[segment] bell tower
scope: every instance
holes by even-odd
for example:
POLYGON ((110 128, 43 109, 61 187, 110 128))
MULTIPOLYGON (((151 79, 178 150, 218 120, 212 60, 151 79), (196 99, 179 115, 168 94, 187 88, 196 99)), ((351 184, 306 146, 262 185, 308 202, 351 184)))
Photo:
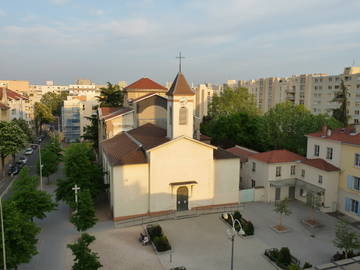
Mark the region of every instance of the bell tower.
POLYGON ((171 139, 176 138, 180 136, 185 136, 193 138, 193 117, 195 98, 195 93, 194 93, 186 80, 184 75, 180 71, 177 75, 170 88, 167 94, 168 98, 167 109, 167 137, 171 139))

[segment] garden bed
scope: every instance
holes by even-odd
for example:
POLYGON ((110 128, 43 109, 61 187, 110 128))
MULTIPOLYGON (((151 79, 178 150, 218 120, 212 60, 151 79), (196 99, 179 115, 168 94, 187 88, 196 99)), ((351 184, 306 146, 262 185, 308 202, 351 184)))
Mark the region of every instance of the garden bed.
MULTIPOLYGON (((254 235, 254 227, 251 221, 244 219, 239 211, 235 211, 232 215, 233 215, 234 219, 239 220, 240 223, 242 228, 245 233, 244 235, 239 235, 244 238, 252 238, 250 237, 254 235)), ((228 214, 228 218, 226 220, 221 214, 221 220, 226 224, 232 228, 232 220, 230 216, 230 214, 228 214)), ((240 231, 240 227, 238 223, 234 223, 236 224, 234 226, 236 231, 238 232, 240 231)))
MULTIPOLYGON (((297 266, 301 263, 298 259, 291 255, 289 250, 286 246, 280 249, 280 250, 276 248, 270 249, 266 249, 264 255, 266 256, 270 263, 272 263, 277 269, 281 269, 285 270, 289 269, 290 264, 291 265, 297 265, 297 266)), ((297 268, 300 269, 302 268, 297 268)))
POLYGON ((156 224, 150 224, 146 226, 146 231, 154 248, 157 254, 158 253, 165 253, 171 250, 171 246, 169 242, 167 237, 164 234, 162 229, 160 225, 156 224))
POLYGON ((278 233, 285 233, 290 231, 290 229, 289 228, 282 225, 274 225, 276 226, 271 226, 271 229, 278 233))
POLYGON ((302 223, 305 225, 313 229, 316 228, 321 227, 321 222, 320 224, 317 220, 309 219, 304 219, 303 218, 302 223))

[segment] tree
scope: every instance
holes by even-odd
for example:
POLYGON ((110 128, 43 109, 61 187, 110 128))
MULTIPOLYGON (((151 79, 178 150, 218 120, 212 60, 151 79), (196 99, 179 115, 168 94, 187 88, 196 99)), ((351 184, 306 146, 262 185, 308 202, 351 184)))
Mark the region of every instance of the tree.
POLYGON ((201 125, 201 133, 210 136, 212 144, 220 146, 223 148, 233 147, 235 144, 251 148, 257 150, 262 150, 262 146, 258 143, 261 141, 259 127, 260 129, 260 116, 253 114, 245 112, 239 112, 226 115, 221 115, 215 118, 209 119, 205 119, 201 125))
POLYGON ((2 169, 3 169, 2 175, 5 176, 5 159, 8 155, 13 154, 22 149, 25 145, 26 139, 26 135, 20 127, 14 122, 10 122, 0 121, 0 152, 2 169))
POLYGON ((360 249, 360 241, 359 234, 353 231, 347 223, 343 221, 339 221, 336 226, 335 236, 335 240, 333 242, 336 247, 344 251, 345 255, 345 258, 349 258, 347 257, 355 250, 360 249))
POLYGON ((74 198, 72 188, 76 184, 83 190, 87 189, 90 191, 92 199, 95 200, 99 193, 104 190, 103 175, 102 169, 96 162, 93 150, 88 143, 75 143, 66 148, 64 156, 64 160, 66 179, 57 179, 56 200, 63 200, 72 207, 74 207, 74 198))
POLYGON ((124 94, 119 85, 114 85, 109 82, 108 82, 106 88, 100 88, 101 92, 100 91, 100 95, 98 98, 100 103, 100 107, 119 107, 123 106, 123 104, 124 94))
POLYGON ((98 123, 99 119, 97 114, 95 114, 90 117, 86 117, 90 122, 90 124, 84 127, 84 135, 81 137, 83 137, 85 141, 89 141, 93 143, 95 149, 98 149, 98 123))
MULTIPOLYGON (((56 172, 58 166, 59 158, 57 154, 52 151, 51 150, 49 147, 44 147, 46 148, 41 149, 41 162, 43 167, 42 168, 42 175, 47 177, 48 181, 48 185, 50 182, 50 175, 56 172)), ((38 172, 40 169, 40 163, 38 159, 37 168, 38 166, 38 172)))
POLYGON ((48 149, 55 154, 56 154, 58 162, 60 162, 61 161, 63 157, 62 152, 63 149, 61 147, 59 136, 55 136, 51 137, 50 143, 46 145, 47 150, 48 149))
POLYGON ((36 102, 34 106, 34 113, 35 127, 37 135, 42 132, 42 125, 46 123, 50 123, 54 121, 55 119, 56 118, 52 115, 51 110, 49 107, 44 104, 37 102, 36 102))
POLYGON ((41 219, 45 218, 47 212, 50 212, 55 209, 56 205, 53 201, 51 195, 47 192, 38 190, 37 188, 39 181, 36 176, 30 176, 26 167, 21 171, 19 176, 15 181, 13 188, 13 192, 10 198, 10 200, 14 202, 18 210, 27 217, 31 220, 35 217, 41 219))
POLYGON ((99 261, 99 257, 96 252, 92 252, 89 246, 94 240, 95 242, 95 237, 90 235, 86 233, 83 233, 76 243, 72 244, 68 244, 68 246, 72 251, 74 258, 74 262, 75 262, 72 268, 74 270, 96 270, 101 268, 102 266, 100 262, 99 261))
POLYGON ((32 130, 31 130, 27 121, 23 119, 18 119, 14 118, 16 119, 11 120, 19 126, 27 137, 27 141, 31 142, 33 137, 33 135, 32 130))
MULTIPOLYGON (((30 262, 31 258, 38 253, 36 248, 37 240, 37 235, 40 231, 40 228, 38 227, 22 214, 17 208, 15 202, 10 200, 3 204, 3 209, 5 242, 6 250, 6 261, 8 269, 17 269, 18 264, 26 263, 30 262)), ((2 258, 2 243, 0 240, 0 253, 2 258)), ((0 260, 0 266, 3 270, 3 260, 0 260)))
POLYGON ((43 95, 40 101, 40 102, 48 107, 53 115, 56 116, 61 116, 61 110, 63 103, 64 99, 65 101, 69 93, 67 91, 63 91, 60 93, 48 92, 43 95))
POLYGON ((248 93, 248 89, 239 87, 241 88, 232 89, 228 87, 223 90, 223 92, 219 95, 214 95, 210 104, 209 105, 209 114, 211 118, 215 118, 223 115, 227 115, 242 112, 246 112, 252 114, 257 114, 258 110, 256 106, 256 101, 254 96, 248 93))
POLYGON ((316 222, 315 218, 315 214, 316 210, 320 208, 321 206, 321 199, 319 195, 313 192, 311 192, 306 195, 310 197, 307 200, 307 205, 310 207, 311 211, 311 216, 309 221, 316 222))
POLYGON ((79 193, 78 204, 71 218, 71 221, 75 226, 79 232, 85 231, 95 225, 97 220, 95 216, 95 210, 93 202, 89 190, 85 190, 81 191, 81 189, 79 193))
POLYGON ((277 213, 279 213, 279 226, 282 226, 282 219, 283 215, 288 216, 292 213, 291 212, 289 208, 289 202, 287 198, 284 199, 275 203, 275 207, 274 211, 277 213))
POLYGON ((261 143, 264 150, 285 149, 302 155, 306 155, 307 140, 305 135, 320 130, 324 124, 333 129, 341 126, 341 124, 333 118, 326 115, 313 115, 302 105, 295 105, 290 102, 287 102, 278 104, 267 112, 261 119, 260 125, 261 143))
POLYGON ((333 110, 333 117, 343 124, 343 128, 344 127, 348 126, 348 122, 349 118, 347 111, 348 111, 348 100, 349 92, 346 86, 345 85, 343 80, 341 80, 340 91, 335 94, 335 99, 334 97, 333 102, 336 102, 340 104, 339 108, 333 110))

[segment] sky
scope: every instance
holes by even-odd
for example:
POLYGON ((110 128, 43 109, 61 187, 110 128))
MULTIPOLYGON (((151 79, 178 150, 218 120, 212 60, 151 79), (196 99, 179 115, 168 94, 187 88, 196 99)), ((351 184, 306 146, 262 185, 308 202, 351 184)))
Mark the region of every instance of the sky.
POLYGON ((124 80, 130 83, 142 77, 149 77, 163 84, 174 79, 178 70, 178 61, 176 57, 180 50, 184 56, 182 69, 189 82, 198 83, 208 82, 221 83, 229 79, 244 80, 274 76, 281 77, 295 74, 314 73, 340 74, 345 66, 360 65, 360 0, 144 0, 0 0, 0 79, 28 80, 33 84, 43 83, 47 80, 53 80, 57 84, 69 84, 80 78, 88 78, 97 83, 116 82, 124 80))

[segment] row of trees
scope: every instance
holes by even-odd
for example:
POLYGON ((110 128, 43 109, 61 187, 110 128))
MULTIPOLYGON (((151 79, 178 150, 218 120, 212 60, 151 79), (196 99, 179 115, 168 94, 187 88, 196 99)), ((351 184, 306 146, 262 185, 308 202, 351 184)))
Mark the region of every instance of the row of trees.
MULTIPOLYGON (((29 175, 27 167, 24 167, 13 185, 11 197, 3 204, 4 228, 5 244, 7 267, 10 269, 16 269, 19 264, 30 262, 31 258, 38 253, 36 245, 37 243, 37 236, 41 229, 33 222, 34 218, 42 219, 46 217, 46 214, 56 208, 56 204, 52 199, 50 194, 45 191, 41 191, 37 189, 39 182, 38 177, 29 175)), ((2 243, 0 243, 0 253, 2 257, 2 243)), ((3 261, 0 259, 0 267, 3 268, 3 261)))
POLYGON ((233 146, 236 144, 260 151, 267 151, 277 149, 286 149, 304 155, 306 154, 306 134, 319 131, 324 124, 333 129, 344 125, 345 124, 328 115, 314 115, 302 105, 295 105, 290 102, 278 104, 263 115, 258 112, 253 96, 249 94, 245 88, 232 89, 228 88, 219 96, 215 96, 212 101, 209 107, 209 116, 205 118, 201 126, 201 133, 210 136, 213 144, 226 148, 233 146))
POLYGON ((95 207, 94 202, 98 196, 104 189, 102 168, 97 165, 94 152, 90 144, 86 143, 75 143, 66 148, 64 155, 64 161, 66 178, 57 180, 56 199, 65 201, 69 205, 72 210, 72 215, 70 220, 81 234, 75 243, 67 245, 73 252, 75 262, 72 269, 77 270, 83 269, 96 270, 102 267, 97 253, 91 251, 89 246, 96 238, 84 232, 94 226, 97 220, 95 213, 95 207), (73 189, 75 186, 80 188, 76 202, 75 194, 73 189))

